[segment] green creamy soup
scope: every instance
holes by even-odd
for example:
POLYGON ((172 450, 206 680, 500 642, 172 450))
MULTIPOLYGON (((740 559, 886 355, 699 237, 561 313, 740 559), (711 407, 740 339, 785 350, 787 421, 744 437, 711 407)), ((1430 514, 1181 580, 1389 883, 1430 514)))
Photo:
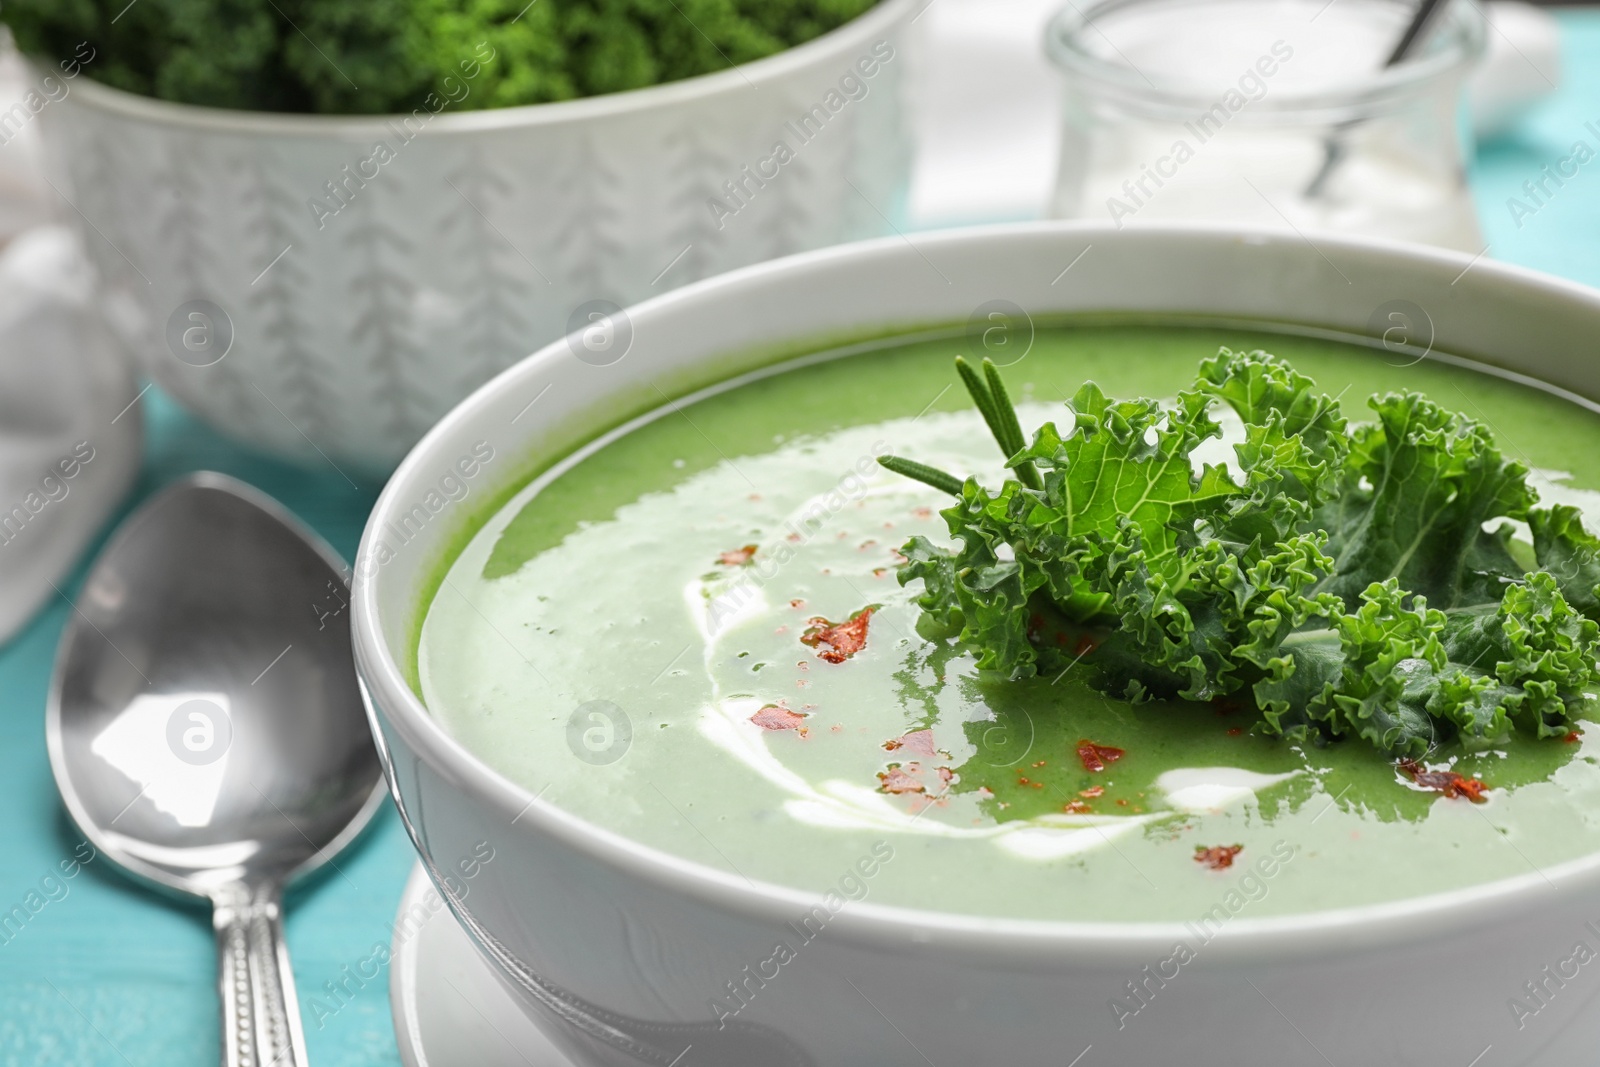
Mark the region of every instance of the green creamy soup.
MULTIPOLYGON (((803 361, 665 411, 546 470, 478 531, 448 568, 421 627, 417 668, 424 702, 450 733, 504 775, 566 810, 645 845, 752 880, 912 908, 1026 919, 1221 922, 1396 900, 1514 876, 1600 850, 1600 772, 1591 738, 1515 738, 1487 752, 1439 751, 1428 758, 1487 785, 1482 804, 1418 787, 1383 753, 1360 740, 1308 746, 1249 732, 1258 713, 1237 703, 1121 702, 1089 688, 1084 668, 1014 682, 978 674, 971 651, 919 633, 918 582, 897 583, 898 550, 914 534, 946 545, 945 494, 876 466, 888 451, 994 485, 1005 476, 997 447, 951 371, 957 338, 886 343, 848 358, 803 361), (846 657, 817 637, 815 618, 842 623, 869 606, 859 650, 846 657)), ((1370 419, 1367 395, 1411 389, 1489 425, 1504 452, 1528 465, 1542 503, 1570 503, 1600 529, 1600 417, 1566 399, 1469 369, 1329 341, 1230 329, 1099 326, 1041 329, 1026 357, 1004 370, 1025 431, 1064 416, 1062 401, 1091 379, 1110 396, 1173 397, 1219 347, 1272 351, 1342 400, 1348 419, 1370 419)), ((1201 446, 1207 463, 1230 463, 1239 424, 1218 413, 1225 436, 1201 446)))

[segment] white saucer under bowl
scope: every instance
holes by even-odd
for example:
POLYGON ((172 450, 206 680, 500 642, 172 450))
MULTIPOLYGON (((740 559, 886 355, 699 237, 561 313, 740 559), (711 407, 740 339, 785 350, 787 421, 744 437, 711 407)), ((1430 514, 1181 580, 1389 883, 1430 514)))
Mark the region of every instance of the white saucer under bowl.
POLYGON ((406 1067, 572 1067, 571 1062, 554 1047, 535 1024, 520 1011, 480 957, 419 864, 413 868, 397 913, 391 950, 390 995, 400 1057, 406 1067))

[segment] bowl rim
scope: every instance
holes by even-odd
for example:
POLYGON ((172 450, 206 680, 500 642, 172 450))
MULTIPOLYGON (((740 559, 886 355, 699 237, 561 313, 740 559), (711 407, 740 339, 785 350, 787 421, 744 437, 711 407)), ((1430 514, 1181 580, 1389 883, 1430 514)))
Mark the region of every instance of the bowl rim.
MULTIPOLYGON (((400 490, 435 466, 436 452, 502 389, 570 354, 564 338, 548 344, 484 384, 441 419, 407 455, 381 491, 364 531, 353 570, 351 623, 357 668, 382 759, 390 763, 383 726, 388 725, 434 773, 527 831, 546 835, 619 873, 716 910, 780 924, 819 904, 823 895, 738 875, 677 856, 595 824, 508 779, 450 736, 421 703, 384 641, 377 590, 375 542, 406 499, 400 490)), ((1516 898, 1592 890, 1600 884, 1600 849, 1573 859, 1493 881, 1398 900, 1257 918, 1239 915, 1203 942, 1209 955, 1236 960, 1304 957, 1306 950, 1332 951, 1369 945, 1413 942, 1430 934, 1456 933, 1469 924, 1491 918, 1516 898)), ((863 898, 833 913, 829 928, 856 944, 890 949, 935 942, 947 949, 1017 961, 1059 961, 1063 949, 1087 953, 1164 950, 1196 936, 1191 924, 1181 920, 1109 921, 1006 918, 885 904, 863 898)), ((1304 232, 1197 222, 1115 224, 1074 220, 996 224, 919 233, 910 252, 991 247, 1031 235, 1110 241, 1122 230, 1145 239, 1275 246, 1318 257, 1328 249, 1380 255, 1459 278, 1470 268, 1509 288, 1586 305, 1600 322, 1600 290, 1531 269, 1393 239, 1320 232, 1311 246, 1304 232)), ((627 312, 636 324, 680 307, 714 302, 722 291, 752 284, 780 284, 787 276, 825 269, 835 262, 905 250, 910 238, 899 235, 834 246, 765 262, 717 275, 634 305, 627 312)), ((397 805, 420 852, 422 838, 398 796, 397 805)))
MULTIPOLYGON (((421 104, 414 111, 363 115, 257 111, 169 101, 99 83, 84 69, 66 99, 81 95, 83 104, 121 118, 174 127, 266 135, 337 138, 364 135, 420 113, 428 116, 425 133, 433 135, 477 133, 623 117, 654 109, 694 103, 744 88, 756 88, 838 59, 876 37, 892 35, 934 0, 878 0, 874 7, 818 37, 756 60, 670 82, 570 100, 458 111, 443 108, 436 113, 421 104)), ((40 57, 24 54, 24 59, 42 76, 61 76, 40 57)))

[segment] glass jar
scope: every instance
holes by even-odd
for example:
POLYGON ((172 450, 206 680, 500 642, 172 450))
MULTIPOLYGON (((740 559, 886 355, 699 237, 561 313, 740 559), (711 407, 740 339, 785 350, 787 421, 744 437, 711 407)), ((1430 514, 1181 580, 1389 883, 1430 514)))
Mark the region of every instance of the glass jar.
POLYGON ((1400 0, 1071 0, 1047 29, 1047 52, 1066 79, 1065 127, 1052 212, 1056 217, 1132 220, 1207 220, 1303 230, 1335 229, 1416 241, 1478 253, 1483 242, 1464 173, 1468 138, 1462 83, 1484 48, 1484 19, 1471 0, 1449 0, 1415 56, 1384 67, 1416 7, 1400 0))

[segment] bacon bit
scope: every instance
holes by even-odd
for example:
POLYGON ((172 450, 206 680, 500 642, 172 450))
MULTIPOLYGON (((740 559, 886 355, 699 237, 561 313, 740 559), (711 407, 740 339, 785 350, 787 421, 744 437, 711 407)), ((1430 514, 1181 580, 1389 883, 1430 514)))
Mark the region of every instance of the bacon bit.
POLYGON ((748 566, 759 549, 756 544, 748 544, 735 550, 721 552, 718 563, 725 566, 748 566))
POLYGON ((765 730, 774 732, 794 730, 802 737, 807 736, 809 731, 804 724, 806 717, 778 704, 770 704, 761 708, 751 716, 749 721, 765 730))
POLYGON ((1196 846, 1194 860, 1213 870, 1221 870, 1229 868, 1233 865, 1235 856, 1242 850, 1242 844, 1236 844, 1229 846, 1196 846))
POLYGON ((803 606, 805 602, 803 599, 796 598, 791 600, 789 603, 789 607, 797 609, 803 606))
POLYGON ((1228 736, 1239 736, 1244 733, 1244 729, 1240 727, 1235 727, 1227 730, 1226 732, 1228 736))
POLYGON ((978 786, 976 793, 980 799, 991 799, 996 795, 986 786, 978 786))
POLYGON ((1100 745, 1086 739, 1081 739, 1076 750, 1079 758, 1086 771, 1097 772, 1104 770, 1107 764, 1117 761, 1125 755, 1125 750, 1114 747, 1100 745))
POLYGON ((902 565, 909 562, 909 558, 905 556, 896 548, 891 548, 890 551, 891 558, 894 563, 902 565))
POLYGON ((871 572, 875 578, 881 578, 888 574, 888 568, 879 567, 873 569, 871 572))
POLYGON ((1456 774, 1445 786, 1443 792, 1448 797, 1464 797, 1474 803, 1482 803, 1486 801, 1483 794, 1488 788, 1484 782, 1476 778, 1465 778, 1456 774))
POLYGON ((1119 798, 1114 802, 1119 806, 1125 807, 1129 805, 1129 801, 1124 798, 1119 798))
POLYGON ((1083 798, 1092 799, 1098 798, 1104 795, 1105 790, 1103 786, 1096 785, 1080 791, 1078 795, 1083 798))
POLYGON ((796 665, 798 670, 805 671, 809 671, 809 663, 805 661, 797 661, 796 665))
POLYGON ((924 520, 931 519, 933 515, 933 508, 922 506, 914 509, 912 513, 916 518, 924 520))
POLYGON ((1566 734, 1563 739, 1565 743, 1577 743, 1583 735, 1583 731, 1575 729, 1566 734))
POLYGON ((786 536, 785 541, 792 543, 799 543, 802 539, 801 535, 795 533, 791 533, 786 536))
POLYGON ((951 768, 944 766, 938 766, 936 771, 942 782, 947 787, 956 777, 955 773, 951 768))
POLYGON ((864 648, 867 640, 870 618, 877 609, 877 605, 870 605, 853 614, 845 622, 835 623, 819 616, 809 619, 810 626, 800 638, 801 642, 809 647, 816 648, 824 644, 831 647, 827 650, 818 652, 819 658, 834 664, 842 663, 864 648))
POLYGON ((1396 765, 1398 770, 1421 788, 1436 791, 1449 798, 1463 797, 1474 803, 1486 802, 1483 794, 1488 788, 1486 784, 1477 778, 1467 778, 1451 770, 1430 771, 1417 761, 1410 759, 1402 759, 1396 765))
POLYGON ((841 733, 845 730, 842 724, 836 724, 829 728, 831 733, 841 733))
POLYGON ((1028 785, 1032 784, 1028 778, 1024 776, 1018 776, 1018 785, 1028 785))
POLYGON ((891 765, 887 771, 878 773, 880 781, 880 791, 890 794, 926 794, 925 786, 898 765, 891 765))
POLYGON ((891 521, 887 521, 883 523, 883 529, 893 529, 895 524, 891 521))
POLYGON ((883 746, 886 751, 897 751, 904 749, 908 754, 934 758, 939 754, 935 747, 934 737, 932 729, 923 729, 908 733, 898 738, 887 741, 883 746))
POLYGON ((759 493, 751 493, 748 497, 749 500, 755 502, 759 502, 762 498, 759 493))
POLYGON ((1070 814, 1088 814, 1092 812, 1091 806, 1081 800, 1074 800, 1064 805, 1063 812, 1070 814))
POLYGON ((858 551, 865 551, 870 547, 879 543, 873 539, 868 539, 860 544, 858 547, 858 551))
POLYGON ((1081 658, 1092 652, 1099 646, 1099 642, 1092 636, 1086 634, 1080 636, 1074 648, 1074 654, 1077 658, 1081 658))

